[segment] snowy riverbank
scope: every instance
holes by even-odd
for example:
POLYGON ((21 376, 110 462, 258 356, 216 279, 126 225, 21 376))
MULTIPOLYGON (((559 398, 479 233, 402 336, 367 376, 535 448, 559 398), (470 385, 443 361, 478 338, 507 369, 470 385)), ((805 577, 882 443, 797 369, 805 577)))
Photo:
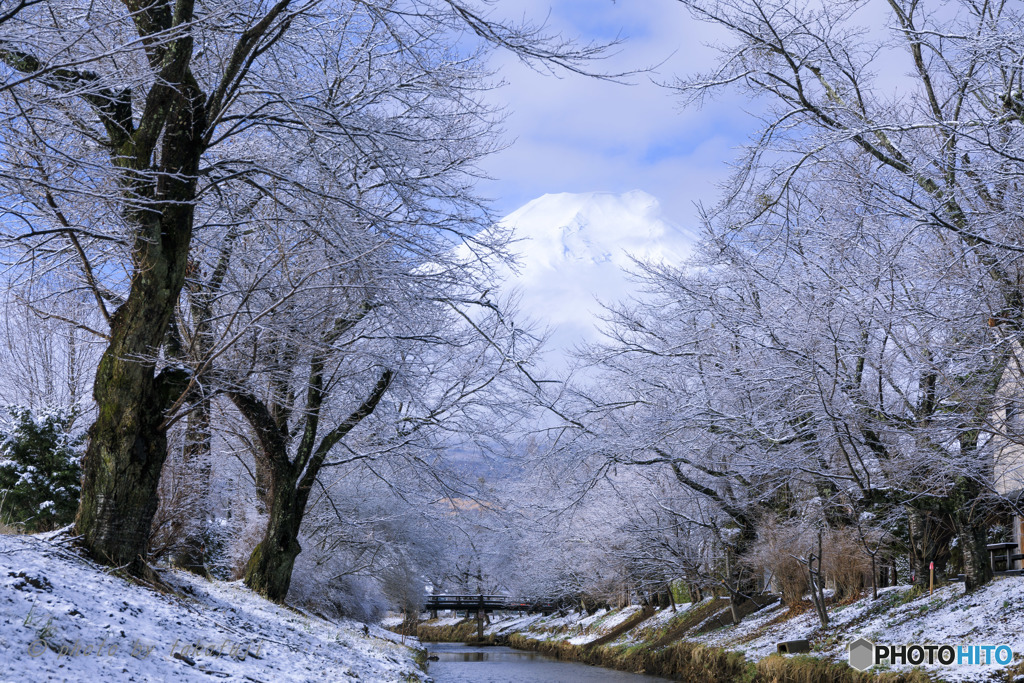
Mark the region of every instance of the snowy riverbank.
POLYGON ((238 582, 208 581, 183 571, 160 572, 163 579, 178 592, 176 596, 136 584, 83 559, 59 537, 0 535, 0 647, 5 665, 0 681, 158 681, 231 680, 267 683, 358 680, 380 682, 418 681, 426 678, 414 660, 415 652, 400 643, 401 637, 380 628, 351 621, 332 622, 263 600, 238 582))
MULTIPOLYGON (((813 656, 830 664, 840 664, 827 680, 858 680, 863 677, 845 666, 848 644, 862 636, 880 644, 1008 644, 1015 654, 1010 665, 983 664, 925 665, 918 668, 932 680, 1024 682, 1024 577, 1003 577, 973 594, 965 594, 962 583, 936 588, 934 595, 912 593, 908 586, 881 590, 877 601, 868 596, 846 605, 830 605, 830 627, 822 628, 813 610, 794 613, 777 603, 747 617, 738 625, 724 625, 726 600, 680 605, 678 610, 664 609, 643 614, 638 606, 589 614, 580 611, 562 615, 494 616, 484 632, 495 640, 565 658, 633 670, 631 664, 690 657, 689 653, 666 653, 680 643, 742 654, 749 663, 751 680, 769 680, 783 662, 773 655, 779 642, 806 638, 811 644, 813 656), (624 631, 621 627, 628 622, 639 622, 624 631)), ((452 629, 459 620, 449 617, 420 624, 425 640, 431 626, 452 629)), ((882 664, 871 671, 911 674, 915 666, 882 664)), ((648 672, 669 675, 664 670, 648 672)))

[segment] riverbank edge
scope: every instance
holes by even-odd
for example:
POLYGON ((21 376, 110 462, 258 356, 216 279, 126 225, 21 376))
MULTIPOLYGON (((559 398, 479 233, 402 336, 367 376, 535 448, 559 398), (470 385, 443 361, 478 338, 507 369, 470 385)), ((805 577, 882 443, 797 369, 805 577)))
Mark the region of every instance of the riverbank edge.
POLYGON ((631 673, 644 674, 683 681, 704 681, 716 683, 929 683, 935 679, 920 671, 873 674, 858 672, 847 665, 808 655, 785 656, 771 655, 758 661, 750 661, 742 653, 685 640, 664 644, 651 640, 625 645, 587 643, 579 645, 563 640, 541 640, 522 632, 505 635, 489 634, 481 640, 476 637, 477 627, 475 620, 470 619, 458 623, 439 626, 421 622, 414 625, 404 624, 391 628, 396 632, 417 637, 421 643, 436 642, 459 642, 474 645, 501 645, 538 653, 557 660, 582 663, 631 673))

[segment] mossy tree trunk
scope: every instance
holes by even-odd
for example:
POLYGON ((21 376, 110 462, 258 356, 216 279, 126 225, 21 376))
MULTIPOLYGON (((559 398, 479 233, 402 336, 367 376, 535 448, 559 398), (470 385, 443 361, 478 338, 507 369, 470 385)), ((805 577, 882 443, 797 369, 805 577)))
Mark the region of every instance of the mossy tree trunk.
MULTIPOLYGON (((89 431, 89 441, 83 461, 83 487, 76 529, 89 553, 99 561, 117 566, 129 565, 132 572, 141 571, 147 548, 150 526, 157 503, 157 488, 166 454, 165 413, 184 389, 187 379, 182 370, 167 369, 157 374, 154 361, 164 337, 182 285, 192 228, 191 206, 175 210, 164 209, 163 214, 136 242, 134 274, 128 299, 111 318, 111 341, 99 364, 93 390, 99 415, 89 431)), ((183 188, 183 201, 190 201, 189 193, 183 188)))
POLYGON ((301 551, 298 536, 311 489, 331 449, 376 408, 391 383, 392 371, 384 370, 367 397, 345 420, 320 438, 318 433, 321 408, 326 397, 323 381, 325 360, 320 356, 311 360, 301 436, 294 458, 289 456, 290 445, 288 420, 283 417, 289 413, 280 406, 266 404, 250 394, 238 391, 228 394, 256 433, 261 451, 256 457, 264 461, 262 468, 269 476, 266 498, 268 518, 263 537, 251 555, 246 567, 244 581, 249 588, 274 601, 281 602, 287 595, 296 558, 301 551))
MULTIPOLYGON (((279 26, 275 23, 291 0, 281 0, 240 36, 209 96, 201 90, 192 72, 194 0, 156 0, 150 3, 126 3, 136 35, 108 54, 137 48, 148 69, 144 92, 133 92, 132 86, 110 86, 123 81, 122 75, 45 63, 40 57, 5 43, 0 46, 0 62, 26 76, 14 88, 28 89, 40 85, 87 104, 106 136, 93 138, 108 150, 111 171, 118 187, 122 223, 127 227, 125 241, 130 251, 130 285, 125 297, 107 292, 86 263, 86 283, 109 326, 109 341, 96 370, 93 394, 98 409, 83 459, 82 493, 75 527, 84 547, 96 560, 140 574, 148 572, 145 559, 162 466, 166 458, 167 413, 190 382, 187 373, 174 367, 158 371, 159 356, 185 279, 192 236, 199 162, 214 136, 210 122, 217 120, 240 86, 254 50, 267 48, 261 41, 279 26), (111 315, 106 306, 112 300, 119 306, 111 315)), ((75 221, 67 219, 47 187, 46 200, 70 241, 78 248, 75 221)), ((73 126, 88 127, 76 114, 70 115, 73 126)), ((97 53, 94 65, 111 66, 97 53)), ((65 103, 57 103, 51 111, 65 112, 65 103)))
MULTIPOLYGON (((948 513, 958 538, 964 567, 966 591, 974 591, 992 580, 993 574, 987 551, 987 517, 990 510, 990 489, 984 482, 994 479, 994 462, 990 451, 979 447, 980 435, 990 428, 989 421, 999 405, 998 391, 1011 358, 1011 346, 1005 342, 994 353, 986 357, 986 365, 967 384, 976 391, 976 400, 967 401, 968 417, 959 434, 959 455, 963 471, 952 481, 952 489, 948 495, 948 513)), ((1012 312, 1012 318, 1006 321, 1010 327, 1019 328, 1022 305, 1020 286, 1011 286, 1006 296, 1007 309, 1012 312)))
MULTIPOLYGON (((963 560, 966 591, 973 591, 989 582, 993 577, 987 550, 987 530, 986 523, 987 509, 984 503, 986 494, 981 485, 976 479, 968 476, 960 476, 956 480, 949 498, 952 521, 957 534, 963 560)), ((977 446, 979 434, 975 429, 961 434, 960 440, 961 455, 970 458, 979 458, 977 446)))
MULTIPOLYGON (((177 3, 159 2, 139 13, 135 24, 144 43, 155 82, 144 96, 145 107, 135 123, 132 90, 107 88, 93 71, 48 66, 33 55, 11 49, 0 50, 0 61, 42 84, 87 102, 103 127, 112 167, 120 184, 123 218, 130 229, 132 275, 128 295, 112 315, 108 313, 102 291, 91 274, 87 279, 101 312, 109 323, 109 344, 97 368, 93 392, 98 411, 83 461, 83 486, 76 528, 87 551, 98 561, 142 572, 152 518, 155 511, 157 484, 166 453, 165 412, 183 386, 180 371, 156 372, 156 359, 182 285, 191 238, 198 163, 203 150, 207 121, 205 100, 189 70, 193 46, 192 35, 184 28, 192 23, 193 2, 185 0, 177 3)), ((64 215, 51 195, 46 195, 57 219, 74 239, 74 226, 64 215)))
POLYGON ((268 521, 262 540, 253 551, 246 566, 244 581, 249 588, 275 601, 282 601, 287 594, 295 561, 301 550, 298 535, 304 513, 304 502, 301 507, 293 469, 276 473, 271 491, 268 521))
MULTIPOLYGON (((146 113, 137 129, 133 129, 130 107, 118 124, 107 124, 117 163, 124 166, 126 217, 135 228, 130 289, 127 298, 110 318, 110 342, 99 363, 93 388, 99 415, 89 431, 89 441, 83 460, 83 487, 75 529, 87 551, 100 562, 125 567, 134 574, 143 574, 151 524, 157 505, 157 489, 166 454, 166 412, 186 386, 188 377, 183 371, 169 368, 157 374, 156 361, 183 284, 192 234, 196 179, 206 125, 205 100, 188 70, 192 46, 189 35, 170 43, 161 61, 167 64, 149 95, 146 113)), ((178 13, 154 14, 162 29, 191 20, 191 8, 186 1, 184 17, 178 13)))

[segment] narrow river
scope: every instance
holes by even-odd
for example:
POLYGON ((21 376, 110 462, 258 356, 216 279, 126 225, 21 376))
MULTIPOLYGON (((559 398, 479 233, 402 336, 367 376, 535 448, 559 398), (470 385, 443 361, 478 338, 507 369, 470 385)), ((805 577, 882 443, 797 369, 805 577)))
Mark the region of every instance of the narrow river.
POLYGON ((439 661, 429 662, 428 673, 435 683, 647 683, 667 681, 663 678, 621 672, 578 663, 558 661, 536 653, 495 646, 471 646, 455 643, 424 643, 430 655, 439 656, 439 661))

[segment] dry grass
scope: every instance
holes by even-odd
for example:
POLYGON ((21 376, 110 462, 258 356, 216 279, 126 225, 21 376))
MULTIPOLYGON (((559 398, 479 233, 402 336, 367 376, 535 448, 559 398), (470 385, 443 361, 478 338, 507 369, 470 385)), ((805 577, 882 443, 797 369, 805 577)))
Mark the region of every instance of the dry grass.
POLYGON ((825 575, 834 582, 836 589, 836 602, 844 603, 858 596, 865 576, 871 572, 871 560, 854 529, 845 528, 829 530, 823 538, 822 564, 825 575))
POLYGON ((915 670, 907 672, 889 672, 874 674, 856 671, 844 663, 837 663, 811 656, 803 655, 792 657, 786 657, 779 655, 770 655, 757 663, 756 683, 930 683, 931 679, 923 672, 915 670))
POLYGON ((0 521, 0 535, 20 535, 24 534, 24 530, 23 526, 17 525, 10 525, 0 521))
POLYGON ((670 647, 654 650, 644 646, 618 648, 601 646, 592 648, 574 645, 565 641, 538 641, 517 635, 510 636, 509 644, 516 648, 534 651, 559 660, 573 661, 625 671, 672 678, 677 680, 722 683, 754 680, 754 667, 740 654, 689 642, 680 642, 670 647))
POLYGON ((0 491, 0 535, 22 535, 25 533, 24 524, 10 523, 8 516, 4 514, 3 505, 6 491, 0 491))
POLYGON ((563 641, 540 641, 515 634, 508 639, 508 644, 522 650, 534 651, 559 660, 573 661, 625 671, 665 677, 676 680, 718 683, 930 683, 929 677, 920 671, 874 674, 861 673, 842 663, 836 663, 809 656, 785 657, 772 655, 756 663, 747 661, 742 654, 683 640, 665 648, 653 648, 646 644, 631 647, 579 646, 563 641))
POLYGON ((461 621, 455 624, 443 625, 431 624, 430 622, 406 623, 390 628, 393 632, 417 637, 421 642, 468 642, 477 638, 477 623, 475 618, 461 621))
POLYGON ((758 572, 767 571, 771 573, 773 586, 781 593, 783 603, 791 607, 799 603, 809 588, 808 578, 805 567, 794 555, 802 548, 810 546, 812 534, 811 530, 803 525, 785 523, 769 518, 758 527, 758 538, 744 558, 744 562, 758 572))
MULTIPOLYGON (((780 592, 784 603, 791 608, 797 606, 810 588, 806 566, 798 558, 817 551, 818 529, 803 523, 786 522, 769 517, 759 526, 757 540, 743 559, 745 564, 759 572, 771 572, 773 586, 780 592)), ((871 560, 856 530, 851 528, 827 529, 822 532, 822 570, 828 582, 836 587, 836 601, 844 602, 859 595, 865 576, 871 572, 871 560)))

